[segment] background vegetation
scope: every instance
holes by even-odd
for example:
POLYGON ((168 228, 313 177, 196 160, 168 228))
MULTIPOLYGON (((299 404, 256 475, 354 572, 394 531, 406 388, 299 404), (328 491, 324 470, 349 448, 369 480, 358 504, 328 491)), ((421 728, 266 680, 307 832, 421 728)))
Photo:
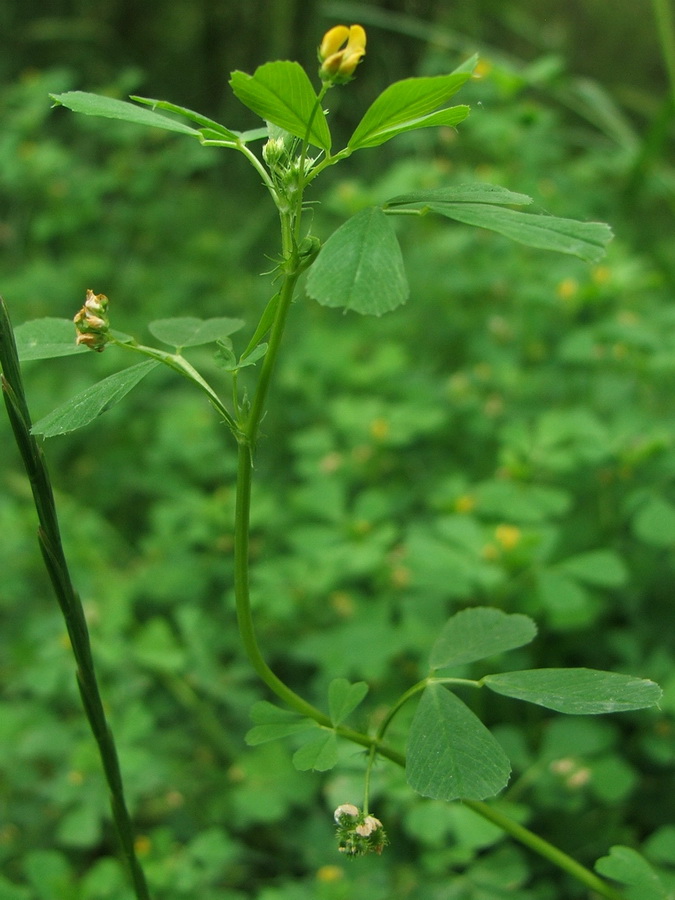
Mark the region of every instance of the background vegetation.
MULTIPOLYGON (((446 72, 476 49, 482 54, 482 77, 461 94, 474 111, 457 132, 428 132, 381 148, 391 168, 367 153, 335 170, 314 222, 321 235, 361 206, 414 187, 482 180, 529 193, 552 214, 610 221, 617 235, 605 262, 595 267, 518 247, 492 234, 427 219, 401 229, 413 296, 405 309, 376 322, 297 302, 260 454, 255 506, 254 586, 263 643, 280 673, 321 706, 336 675, 369 681, 372 713, 415 680, 440 623, 455 610, 476 602, 532 615, 541 625, 535 644, 503 659, 511 667, 576 665, 621 671, 660 681, 666 692, 660 710, 599 719, 563 718, 491 696, 480 711, 516 764, 503 807, 589 865, 615 843, 640 846, 675 887, 675 615, 672 594, 675 540, 675 347, 672 131, 673 91, 666 78, 669 47, 648 4, 527 0, 452 5, 435 0, 366 3, 253 0, 249 3, 74 1, 1 5, 0 106, 0 287, 16 323, 43 315, 72 316, 90 287, 111 297, 113 326, 142 338, 146 319, 181 314, 255 317, 270 290, 264 254, 273 248, 274 216, 244 161, 173 136, 50 110, 46 94, 71 89, 162 97, 201 111, 235 128, 256 124, 226 87, 230 71, 281 56, 312 64, 317 38, 335 21, 360 21, 369 31, 369 53, 352 88, 332 98, 346 133, 378 90, 400 76, 446 72)), ((170 376, 156 375, 96 426, 48 443, 70 560, 85 603, 144 858, 156 895, 171 900, 404 898, 564 900, 585 894, 458 805, 443 805, 411 795, 398 772, 383 764, 377 772, 375 814, 385 822, 393 844, 382 857, 347 864, 334 850, 331 809, 360 797, 362 758, 347 746, 342 766, 326 777, 294 771, 291 745, 244 746, 249 706, 263 695, 241 654, 233 621, 230 560, 234 461, 210 408, 170 376)), ((4 420, 0 422, 0 677, 0 900, 128 898, 114 849, 97 755, 81 713, 64 628, 40 564, 28 489, 4 420)), ((36 418, 117 365, 111 354, 27 365, 27 386, 36 418)))

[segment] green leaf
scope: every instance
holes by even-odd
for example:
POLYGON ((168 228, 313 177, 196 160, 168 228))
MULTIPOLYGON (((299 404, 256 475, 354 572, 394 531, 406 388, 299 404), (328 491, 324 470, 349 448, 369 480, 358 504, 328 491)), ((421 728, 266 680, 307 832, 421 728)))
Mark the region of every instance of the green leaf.
POLYGON ((372 207, 360 211, 337 229, 325 243, 311 267, 307 279, 307 293, 323 305, 330 307, 344 307, 363 314, 379 315, 392 310, 405 302, 409 293, 400 247, 391 223, 380 208, 372 207))
POLYGON ((150 359, 108 377, 87 389, 43 418, 33 426, 32 432, 47 437, 68 433, 86 425, 105 412, 121 400, 151 371, 160 363, 150 359))
POLYGON ((276 293, 269 300, 262 314, 255 331, 249 343, 241 356, 242 360, 252 354, 272 326, 275 318, 281 296, 281 293, 276 293))
POLYGON ((406 777, 411 787, 423 796, 449 801, 461 798, 479 800, 494 796, 506 786, 510 775, 510 763, 502 748, 478 718, 454 694, 437 684, 431 684, 424 690, 410 729, 407 752, 406 777))
POLYGON ((336 678, 329 684, 329 712, 332 723, 336 726, 342 723, 363 700, 368 692, 368 685, 364 682, 350 683, 346 678, 336 678))
POLYGON ((4 875, 0 874, 0 897, 3 900, 32 900, 36 896, 28 887, 22 886, 8 880, 4 875))
POLYGON ((281 739, 296 734, 301 733, 317 726, 312 719, 297 719, 290 721, 283 723, 257 725, 252 728, 246 733, 245 738, 246 743, 250 746, 254 746, 271 741, 281 739))
POLYGON ((481 682, 497 693, 529 702, 564 713, 580 715, 601 714, 646 708, 657 704, 662 694, 660 687, 654 682, 620 674, 583 668, 565 669, 546 668, 511 672, 485 676, 481 682))
POLYGON ((300 771, 314 770, 319 771, 326 771, 333 768, 337 762, 337 740, 335 732, 323 732, 303 745, 293 756, 293 765, 300 771))
POLYGON ((453 210, 451 217, 466 224, 487 228, 528 246, 574 255, 590 262, 598 262, 605 254, 605 248, 613 236, 610 227, 604 223, 588 222, 543 215, 535 215, 505 208, 495 208, 489 209, 467 204, 459 210, 453 210))
POLYGON ((383 91, 366 112, 349 141, 348 146, 351 151, 379 145, 402 132, 431 125, 455 124, 467 116, 470 108, 463 106, 455 107, 437 114, 429 120, 431 114, 452 97, 470 77, 470 72, 458 72, 448 75, 405 79, 391 85, 383 91))
POLYGON ((130 99, 136 102, 149 106, 153 109, 162 109, 176 114, 188 119, 198 125, 202 128, 214 133, 214 135, 221 139, 230 140, 236 143, 241 139, 241 133, 233 131, 205 116, 192 110, 169 102, 132 95, 130 99))
MULTIPOLYGON (((85 345, 76 345, 76 330, 72 319, 48 318, 32 320, 17 326, 14 331, 20 361, 36 360, 75 355, 91 352, 85 345)), ((109 333, 119 341, 126 342, 133 341, 133 337, 112 329, 109 333)))
POLYGON ((446 623, 432 649, 430 656, 430 665, 432 669, 460 665, 478 660, 522 646, 532 641, 537 633, 536 625, 529 617, 519 614, 508 614, 493 608, 480 607, 466 609, 456 614, 446 623))
POLYGON ((620 556, 613 551, 605 549, 587 552, 570 557, 558 563, 557 568, 585 583, 607 588, 618 587, 624 584, 628 577, 628 571, 620 556))
POLYGON ((78 354, 89 351, 87 347, 75 344, 76 334, 75 327, 72 319, 50 318, 49 317, 26 322, 16 327, 14 331, 19 357, 22 361, 52 358, 78 354))
POLYGON ((136 124, 161 128, 166 130, 200 137, 200 132, 182 122, 128 102, 95 94, 79 91, 73 91, 65 93, 49 95, 56 105, 65 106, 73 111, 89 115, 122 120, 136 124))
POLYGON ((633 520, 633 527, 636 535, 643 541, 648 544, 659 547, 671 547, 675 545, 675 505, 660 497, 654 496, 641 506, 633 520))
POLYGON ((267 353, 268 347, 268 343, 260 343, 249 353, 241 356, 237 364, 237 368, 241 368, 253 365, 267 353))
POLYGON ((242 103, 262 118, 282 128, 303 141, 307 136, 309 143, 327 151, 331 148, 331 137, 325 115, 307 74, 298 62, 276 61, 259 66, 252 76, 240 71, 232 72, 230 83, 233 92, 242 103), (307 132, 311 120, 311 130, 307 132))
POLYGON ((201 345, 214 342, 240 329, 244 324, 244 320, 222 317, 218 317, 207 319, 202 319, 191 317, 181 317, 177 318, 156 320, 150 323, 148 327, 153 336, 164 343, 176 348, 181 348, 201 345))
POLYGON ((249 714, 251 719, 257 724, 271 724, 286 723, 298 720, 298 714, 293 711, 281 708, 267 701, 263 700, 257 702, 252 706, 249 714))
POLYGON ((144 666, 152 670, 166 673, 183 671, 186 660, 185 650, 178 642, 166 619, 156 616, 141 626, 135 635, 133 642, 133 652, 136 659, 144 666))
POLYGON ((587 589, 577 579, 562 573, 542 568, 536 575, 536 585, 541 602, 548 614, 550 620, 556 628, 569 628, 580 627, 588 623, 592 618, 594 610, 593 598, 587 589))
POLYGON ((639 853, 631 848, 623 846, 612 846, 609 855, 601 858, 596 863, 595 868, 601 875, 628 886, 627 896, 628 900, 669 900, 670 895, 661 880, 648 861, 639 853))
POLYGON ((299 717, 295 712, 275 706, 267 701, 259 701, 253 705, 250 711, 250 717, 257 724, 248 731, 245 737, 247 744, 253 746, 282 738, 317 727, 313 720, 299 717))
POLYGON ((464 203, 484 203, 496 205, 528 205, 533 202, 532 198, 525 194, 517 193, 496 185, 476 183, 469 183, 449 187, 421 190, 394 197, 386 203, 386 208, 395 208, 400 206, 416 208, 422 208, 432 205, 439 208, 445 204, 464 203))
MULTIPOLYGON (((531 214, 492 203, 444 202, 438 203, 430 202, 423 205, 425 209, 464 223, 492 230, 518 242, 540 249, 545 249, 577 256, 587 261, 596 262, 604 256, 606 244, 613 238, 611 229, 605 223, 585 222, 540 214, 531 214)), ((419 208, 420 202, 415 200, 410 206, 419 208)), ((405 203, 399 203, 398 207, 406 207, 405 203)))
MULTIPOLYGON (((54 850, 38 850, 28 850, 22 861, 22 867, 28 881, 33 887, 39 900, 47 900, 51 897, 66 896, 72 891, 73 875, 66 855, 54 850)), ((77 840, 77 828, 71 830, 71 835, 76 837, 75 841, 66 841, 77 846, 86 846, 91 838, 97 837, 100 833, 97 811, 84 805, 70 810, 69 814, 83 826, 84 836, 80 833, 79 837, 85 840, 77 840)))
POLYGON ((366 143, 362 143, 355 147, 351 147, 352 151, 377 146, 403 133, 424 128, 441 126, 452 127, 464 120, 470 114, 470 107, 466 105, 459 105, 417 118, 412 119, 394 127, 378 132, 366 143))

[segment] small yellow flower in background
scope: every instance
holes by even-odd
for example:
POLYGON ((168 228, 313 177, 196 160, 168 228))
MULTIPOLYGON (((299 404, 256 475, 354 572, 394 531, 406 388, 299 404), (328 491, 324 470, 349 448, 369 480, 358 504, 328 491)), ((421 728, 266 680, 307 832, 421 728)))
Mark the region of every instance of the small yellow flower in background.
POLYGON ((150 838, 145 835, 138 835, 134 842, 134 848, 138 856, 144 857, 150 853, 152 846, 150 838))
POLYGON ((362 26, 358 25, 347 26, 339 25, 329 30, 324 36, 318 51, 318 57, 321 64, 319 76, 324 84, 340 84, 348 82, 353 76, 357 66, 365 55, 366 39, 366 33, 362 26))
POLYGON ((484 59, 480 59, 477 63, 473 72, 472 77, 477 79, 482 78, 488 75, 492 71, 493 67, 492 63, 484 59))
POLYGON ((578 293, 579 289, 579 285, 576 279, 569 277, 564 279, 557 285, 556 292, 559 298, 564 301, 573 299, 578 293))
POLYGON ((390 432, 390 425, 386 418, 379 417, 371 421, 369 428, 371 436, 376 440, 381 441, 387 438, 390 432))
POLYGON ((598 265, 593 268, 591 274, 592 280, 599 285, 607 283, 611 278, 611 271, 609 267, 602 265, 598 265))
POLYGON ((319 882, 328 883, 339 881, 344 877, 344 871, 341 867, 333 865, 325 865, 317 870, 316 877, 319 882))
POLYGON ((522 535, 521 530, 516 526, 505 524, 500 524, 495 530, 495 537, 498 543, 506 550, 512 550, 520 543, 522 535))
POLYGON ((476 506, 476 498, 468 493, 455 498, 454 507, 456 512, 462 514, 470 513, 476 506))

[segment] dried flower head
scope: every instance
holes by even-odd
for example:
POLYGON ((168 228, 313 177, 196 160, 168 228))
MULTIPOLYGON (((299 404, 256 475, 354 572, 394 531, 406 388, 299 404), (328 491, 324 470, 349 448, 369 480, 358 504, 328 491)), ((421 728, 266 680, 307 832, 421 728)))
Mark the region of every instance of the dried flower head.
POLYGON ((99 352, 103 350, 108 339, 109 323, 107 314, 108 298, 102 294, 96 294, 90 289, 86 292, 85 305, 78 311, 73 320, 76 326, 77 335, 76 340, 77 345, 81 344, 99 352))
POLYGON ((338 848, 340 852, 350 856, 359 856, 373 852, 380 854, 388 842, 383 826, 381 821, 375 817, 364 813, 357 807, 352 804, 343 804, 335 810, 334 816, 337 826, 338 848))

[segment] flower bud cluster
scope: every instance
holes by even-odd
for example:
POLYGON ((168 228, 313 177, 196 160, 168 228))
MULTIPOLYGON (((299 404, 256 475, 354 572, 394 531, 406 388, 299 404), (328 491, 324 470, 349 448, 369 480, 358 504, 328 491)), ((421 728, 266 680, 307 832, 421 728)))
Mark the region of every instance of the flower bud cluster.
POLYGON ((334 817, 337 827, 338 847, 340 852, 350 856, 359 856, 374 852, 380 854, 388 842, 386 834, 381 821, 372 815, 364 814, 359 808, 352 804, 347 803, 341 805, 335 810, 334 817))
POLYGON ((82 344, 99 352, 103 350, 108 339, 109 321, 107 313, 108 299, 104 294, 95 295, 90 288, 86 294, 85 304, 74 317, 77 332, 76 345, 82 344))
POLYGON ((319 77, 324 84, 344 84, 352 79, 357 66, 365 55, 366 39, 366 33, 362 26, 358 25, 347 26, 339 25, 327 31, 318 50, 318 58, 321 65, 319 71, 319 77))
POLYGON ((300 141, 279 127, 268 123, 269 139, 262 149, 262 156, 272 176, 280 197, 286 199, 290 205, 293 201, 293 195, 297 193, 300 185, 315 163, 315 158, 306 156, 303 161, 299 153, 300 141))

